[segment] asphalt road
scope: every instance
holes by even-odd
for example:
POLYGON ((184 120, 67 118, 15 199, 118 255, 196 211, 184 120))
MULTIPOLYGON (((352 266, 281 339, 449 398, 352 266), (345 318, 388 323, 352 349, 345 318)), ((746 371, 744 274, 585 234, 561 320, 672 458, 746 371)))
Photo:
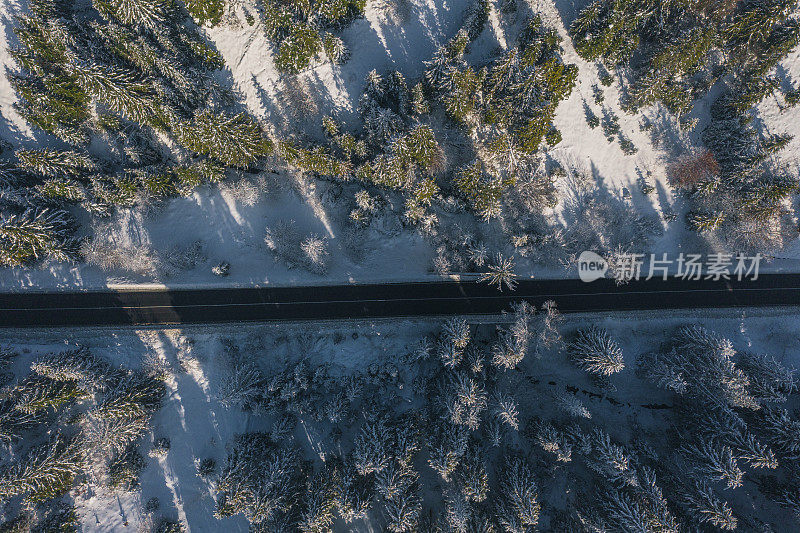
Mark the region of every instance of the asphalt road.
POLYGON ((260 321, 494 314, 510 308, 511 303, 522 299, 536 305, 553 299, 562 313, 583 312, 701 308, 789 306, 800 304, 800 274, 761 274, 757 280, 641 280, 617 287, 612 280, 598 280, 589 284, 578 280, 519 280, 517 290, 500 292, 494 287, 472 281, 452 281, 300 287, 276 287, 186 290, 182 289, 47 293, 35 292, 0 294, 0 327, 84 326, 95 325, 156 325, 260 321))

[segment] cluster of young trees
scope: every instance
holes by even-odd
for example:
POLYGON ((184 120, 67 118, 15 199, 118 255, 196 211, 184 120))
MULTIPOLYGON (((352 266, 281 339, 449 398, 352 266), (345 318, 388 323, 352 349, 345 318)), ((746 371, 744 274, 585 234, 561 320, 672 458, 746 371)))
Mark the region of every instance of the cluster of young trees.
POLYGON ((143 462, 137 450, 137 441, 149 429, 149 416, 159 409, 166 389, 161 375, 149 370, 131 371, 113 366, 82 348, 47 355, 31 364, 31 373, 3 387, 0 405, 0 439, 10 448, 0 464, 0 498, 4 504, 5 522, 2 527, 24 524, 36 531, 76 531, 75 511, 67 512, 62 509, 62 497, 86 476, 111 487, 135 485, 143 462))
POLYGON ((660 101, 680 117, 689 111, 695 101, 720 77, 726 76, 763 95, 775 90, 762 78, 797 44, 800 28, 790 15, 796 6, 795 0, 756 0, 741 2, 651 2, 636 0, 596 0, 581 12, 570 28, 577 50, 585 59, 600 60, 613 67, 629 64, 632 68, 631 86, 626 104, 633 110, 660 101))
MULTIPOLYGON (((333 119, 325 118, 323 122, 329 146, 306 148, 292 142, 280 143, 279 151, 289 163, 320 176, 346 180, 355 178, 370 185, 402 191, 405 197, 405 220, 427 229, 437 219, 430 208, 433 202, 447 195, 456 197, 467 207, 486 220, 500 216, 505 192, 519 183, 519 204, 542 206, 553 203, 553 187, 539 174, 534 156, 545 141, 550 147, 560 141, 560 134, 551 126, 557 104, 569 96, 577 77, 577 67, 565 64, 561 57, 560 39, 555 31, 545 28, 538 17, 531 20, 519 34, 513 47, 482 65, 469 65, 464 57, 470 44, 482 32, 491 8, 488 2, 479 1, 468 11, 461 29, 427 61, 425 74, 420 80, 407 80, 401 72, 369 73, 358 108, 364 128, 356 133, 347 132, 333 119), (439 143, 443 129, 456 128, 470 137, 475 160, 466 165, 452 165, 439 143), (442 125, 441 114, 448 118, 442 125)), ((354 214, 358 221, 368 220, 368 209, 355 209, 354 214)))
POLYGON ((455 192, 467 202, 473 210, 486 219, 499 216, 503 192, 530 171, 528 162, 544 142, 551 147, 561 141, 561 134, 551 125, 558 103, 569 96, 577 78, 577 66, 565 64, 561 57, 560 39, 554 30, 545 28, 538 16, 529 21, 514 45, 493 61, 479 68, 466 64, 464 54, 470 42, 482 27, 487 11, 477 10, 466 26, 428 62, 425 77, 426 87, 432 98, 442 106, 449 117, 472 133, 478 147, 475 160, 457 170, 452 186, 455 192))
POLYGON ((460 317, 446 321, 437 335, 412 346, 396 363, 370 365, 366 372, 335 380, 322 367, 314 368, 304 363, 269 378, 253 366, 236 366, 221 394, 226 404, 273 415, 275 422, 270 432, 244 434, 236 440, 225 462, 217 486, 220 493, 217 512, 221 517, 241 513, 256 527, 271 531, 329 531, 336 518, 348 524, 364 518, 379 520, 386 530, 398 533, 439 529, 461 531, 520 531, 535 527, 539 519, 538 491, 531 463, 505 448, 492 466, 492 448, 513 442, 521 425, 518 403, 505 381, 529 353, 538 357, 558 343, 558 312, 549 304, 539 313, 528 304, 520 304, 496 338, 477 339, 475 326, 460 317), (313 465, 303 461, 303 450, 293 436, 299 424, 333 428, 334 446, 326 446, 323 461, 313 465), (437 502, 429 509, 423 504, 433 488, 437 502), (437 481, 433 487, 423 481, 433 475, 437 481), (408 397, 409 402, 399 400, 398 394, 408 397))
POLYGON ((673 396, 656 422, 666 428, 655 433, 643 426, 616 427, 622 404, 612 399, 634 376, 616 382, 614 375, 625 368, 620 343, 606 330, 592 325, 561 338, 562 320, 552 302, 538 310, 522 302, 495 334, 457 317, 446 321, 437 335, 420 340, 402 355, 342 379, 302 362, 270 378, 255 366, 236 366, 224 391, 225 402, 275 418, 271 431, 242 435, 233 443, 217 483, 219 516, 242 514, 257 528, 272 531, 331 532, 335 521, 351 525, 360 519, 391 532, 441 531, 514 533, 542 529, 581 531, 657 531, 758 529, 765 526, 746 504, 755 492, 774 518, 784 508, 800 515, 796 467, 800 451, 800 423, 785 405, 795 400, 798 382, 793 371, 768 356, 736 352, 731 342, 698 326, 680 327, 661 348, 639 357, 636 375, 673 396), (553 381, 540 390, 538 368, 553 370, 562 352, 590 377, 551 397, 547 390, 564 384, 553 381), (330 435, 331 445, 321 445, 321 461, 305 462, 304 442, 293 437, 300 424, 308 431, 330 435), (609 396, 613 406, 606 413, 605 399, 587 409, 580 388, 598 389, 597 398, 609 396))
MULTIPOLYGON (((777 91, 779 84, 770 71, 800 42, 800 25, 792 15, 798 6, 794 0, 751 0, 740 2, 653 2, 634 0, 597 0, 581 12, 571 28, 577 51, 585 58, 601 60, 610 66, 630 66, 629 86, 622 104, 630 112, 659 101, 681 119, 691 111, 696 100, 706 94, 712 85, 720 81, 723 89, 712 105, 711 123, 703 133, 703 141, 715 160, 716 171, 689 185, 683 184, 692 205, 686 222, 699 232, 716 232, 739 250, 764 249, 780 245, 786 233, 786 200, 796 193, 798 180, 775 162, 773 156, 791 139, 790 135, 761 136, 751 122, 750 110, 767 96, 777 91)), ((679 175, 674 178, 680 182, 686 178, 679 175)))
POLYGON ((704 177, 687 189, 692 206, 688 222, 700 232, 716 231, 739 250, 762 250, 781 246, 794 229, 790 220, 791 207, 788 202, 797 192, 800 182, 795 174, 775 160, 775 156, 793 137, 787 134, 760 135, 747 116, 736 110, 737 95, 733 91, 719 98, 712 106, 712 122, 703 134, 703 140, 713 158, 713 163, 704 177))
POLYGON ((768 500, 789 510, 800 518, 800 506, 797 497, 797 461, 800 439, 800 423, 782 405, 797 392, 798 384, 794 371, 767 355, 751 353, 737 353, 730 341, 699 326, 687 326, 679 329, 663 347, 641 359, 638 372, 656 385, 675 394, 678 443, 668 464, 676 480, 688 475, 688 483, 684 483, 679 503, 681 510, 699 522, 723 530, 734 530, 745 525, 733 510, 733 500, 749 486, 757 486, 768 500))
POLYGON ((62 210, 77 206, 96 216, 108 216, 116 206, 129 206, 143 198, 160 198, 187 193, 200 184, 223 180, 226 166, 248 168, 272 152, 271 143, 256 120, 244 113, 232 114, 223 110, 233 100, 210 74, 224 65, 221 57, 196 30, 186 10, 213 19, 221 8, 213 0, 187 3, 140 0, 121 2, 95 2, 87 9, 52 0, 33 0, 27 14, 16 17, 14 30, 19 44, 10 51, 17 68, 7 75, 18 96, 17 110, 34 128, 52 135, 62 143, 57 147, 3 152, 0 170, 0 224, 4 228, 0 243, 0 264, 20 265, 49 256, 60 261, 73 256, 76 249, 70 237, 75 229, 62 210), (101 157, 88 154, 89 143, 98 143, 106 148, 101 157), (167 135, 178 143, 178 150, 167 148, 158 137, 167 135))
POLYGON ((278 52, 275 58, 276 67, 283 72, 296 73, 305 69, 319 56, 323 54, 334 63, 344 62, 349 57, 349 52, 341 39, 328 31, 343 28, 357 18, 362 17, 367 0, 338 0, 284 1, 270 0, 264 2, 261 14, 267 36, 278 46, 278 52))
POLYGON ((316 234, 312 233, 305 235, 301 235, 294 226, 294 221, 280 221, 266 229, 265 242, 267 248, 275 254, 287 267, 292 268, 299 266, 311 272, 322 275, 327 271, 328 245, 327 239, 316 234))

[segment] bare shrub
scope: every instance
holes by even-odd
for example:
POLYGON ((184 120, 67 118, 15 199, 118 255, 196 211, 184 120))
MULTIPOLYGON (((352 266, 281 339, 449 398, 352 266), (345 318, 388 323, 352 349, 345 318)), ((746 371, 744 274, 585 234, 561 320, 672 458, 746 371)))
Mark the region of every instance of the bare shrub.
POLYGON ((281 100, 287 110, 297 119, 305 119, 315 116, 320 112, 317 104, 311 93, 308 83, 297 76, 286 76, 283 81, 283 90, 281 93, 281 100))
POLYGON ((719 171, 719 164, 711 152, 705 149, 693 154, 686 154, 682 156, 674 163, 668 167, 668 175, 670 183, 675 187, 682 189, 689 189, 718 175, 719 171))
POLYGON ((257 203, 262 198, 264 191, 267 187, 266 179, 260 178, 255 180, 244 178, 235 180, 231 180, 220 185, 220 190, 224 193, 228 194, 237 201, 246 206, 251 207, 257 203))
POLYGON ((172 275, 180 271, 191 270, 208 259, 205 250, 204 241, 198 240, 187 246, 176 245, 172 247, 164 253, 162 264, 166 274, 172 275))
POLYGON ((87 263, 98 267, 105 271, 121 270, 144 276, 155 276, 161 269, 161 262, 153 250, 146 246, 121 246, 103 239, 94 239, 84 243, 81 248, 81 252, 87 263))
POLYGON ((324 274, 327 270, 327 259, 329 255, 327 240, 313 233, 304 235, 298 232, 293 221, 280 221, 266 229, 265 244, 289 268, 300 266, 315 274, 324 274))

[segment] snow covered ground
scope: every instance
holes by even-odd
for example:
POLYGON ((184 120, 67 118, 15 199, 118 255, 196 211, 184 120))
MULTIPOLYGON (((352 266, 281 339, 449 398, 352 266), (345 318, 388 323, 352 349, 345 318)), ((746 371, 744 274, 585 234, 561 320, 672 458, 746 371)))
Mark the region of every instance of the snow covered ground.
MULTIPOLYGON (((285 325, 202 326, 174 329, 3 330, 0 334, 0 346, 21 352, 12 369, 18 375, 24 374, 29 364, 45 354, 77 345, 88 347, 93 354, 129 368, 138 368, 144 360, 160 360, 168 367, 167 395, 140 449, 145 456, 155 440, 165 437, 172 443, 166 456, 148 459, 137 490, 117 493, 98 486, 82 486, 71 492, 85 531, 141 531, 160 515, 183 523, 191 531, 247 531, 247 523, 241 515, 220 520, 214 517, 215 497, 211 484, 197 475, 197 462, 212 457, 219 470, 234 435, 245 432, 270 431, 272 416, 247 413, 236 407, 224 408, 219 399, 223 382, 246 363, 255 363, 266 376, 277 375, 304 360, 312 370, 326 364, 330 378, 339 380, 354 373, 375 375, 390 372, 395 405, 401 405, 416 380, 403 361, 422 337, 435 333, 441 327, 439 321, 401 321, 350 322, 285 325), (145 513, 142 506, 154 496, 161 502, 157 512, 145 513)), ((737 351, 754 351, 771 355, 786 366, 800 367, 800 341, 795 333, 798 326, 797 310, 743 310, 739 311, 683 312, 665 315, 616 313, 568 316, 559 329, 566 334, 591 323, 607 329, 622 346, 626 368, 611 378, 612 388, 601 390, 562 355, 548 354, 540 360, 528 355, 518 371, 507 375, 520 406, 521 421, 552 417, 557 399, 570 389, 591 413, 592 423, 605 428, 615 440, 626 442, 640 432, 660 432, 664 412, 647 406, 670 403, 670 394, 659 390, 635 376, 636 359, 642 354, 657 348, 678 326, 697 323, 731 340, 737 351)), ((325 435, 327 424, 301 419, 292 438, 316 461, 334 451, 325 435)), ((541 481, 552 493, 542 497, 543 506, 559 506, 564 496, 560 488, 541 481)), ((337 531, 373 531, 369 521, 348 527, 337 527, 337 531)))
MULTIPOLYGON (((202 187, 189 197, 170 200, 162 205, 119 210, 110 220, 86 221, 105 260, 74 264, 44 264, 34 268, 0 270, 0 290, 71 288, 91 289, 133 283, 159 283, 171 286, 196 285, 310 284, 418 279, 432 278, 433 248, 417 232, 403 227, 397 214, 377 218, 367 230, 355 231, 348 215, 352 205, 352 190, 282 172, 278 175, 233 177, 221 187, 202 187), (292 222, 301 236, 314 234, 327 240, 329 253, 325 274, 289 267, 264 246, 265 228, 292 222), (230 277, 218 278, 210 269, 223 260, 231 264, 230 277)), ((468 0, 387 0, 368 3, 366 16, 340 32, 353 57, 343 65, 320 64, 296 76, 279 76, 273 65, 274 51, 257 19, 251 26, 243 18, 205 30, 229 66, 218 77, 239 91, 247 108, 277 134, 300 133, 319 135, 321 117, 329 113, 343 120, 355 120, 355 108, 369 70, 399 69, 409 80, 421 75, 424 61, 455 33, 462 21, 468 0)), ((610 87, 600 86, 597 68, 578 57, 565 29, 582 6, 562 1, 538 0, 527 5, 562 35, 565 61, 579 66, 578 82, 570 97, 558 107, 555 123, 564 138, 546 157, 592 178, 599 189, 632 206, 639 214, 659 219, 664 233, 637 252, 709 252, 718 248, 685 228, 683 200, 674 195, 664 175, 668 162, 700 141, 699 137, 707 117, 707 106, 702 103, 693 112, 699 123, 695 131, 683 132, 659 105, 632 116, 619 109, 619 76, 610 87), (639 150, 633 155, 625 155, 616 141, 606 141, 600 128, 590 129, 584 116, 584 101, 601 117, 603 107, 618 116, 622 133, 639 150), (602 107, 593 101, 592 85, 599 85, 605 96, 602 107), (643 178, 656 190, 644 195, 638 183, 643 178), (674 222, 664 222, 665 209, 678 215, 674 222)), ((47 145, 51 140, 30 130, 13 108, 15 96, 5 77, 0 77, 0 136, 18 146, 47 145)), ((757 122, 765 133, 793 133, 800 107, 785 108, 774 96, 759 104, 757 122)), ((506 43, 496 4, 488 26, 469 52, 475 57, 488 57, 506 43)), ((3 51, 14 41, 11 17, 25 8, 21 2, 4 2, 0 9, 0 67, 11 61, 3 51)), ((518 275, 546 277, 575 275, 556 264, 536 263, 517 257, 518 275)), ((779 259, 767 269, 800 271, 800 239, 782 250, 769 251, 779 259)), ((783 84, 800 79, 800 53, 794 51, 777 69, 783 84)), ((572 185, 569 175, 558 182, 561 201, 554 214, 560 218, 572 195, 572 185)), ((782 154, 790 168, 797 168, 800 137, 796 137, 782 154)), ((498 239, 492 247, 513 251, 508 242, 498 239)))

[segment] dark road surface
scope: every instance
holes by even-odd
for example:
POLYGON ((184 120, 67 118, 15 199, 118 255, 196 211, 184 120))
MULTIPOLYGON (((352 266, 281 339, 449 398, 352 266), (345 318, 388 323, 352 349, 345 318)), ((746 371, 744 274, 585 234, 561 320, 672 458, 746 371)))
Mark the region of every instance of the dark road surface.
POLYGON ((517 290, 500 292, 494 287, 472 281, 453 281, 302 287, 278 287, 215 289, 42 293, 37 292, 0 294, 0 327, 20 327, 106 325, 162 325, 188 323, 402 317, 416 316, 493 314, 509 309, 512 302, 526 299, 535 306, 552 299, 563 313, 582 312, 703 308, 786 306, 800 304, 800 274, 763 274, 756 280, 642 280, 619 286, 606 279, 588 283, 577 280, 519 280, 517 290))

